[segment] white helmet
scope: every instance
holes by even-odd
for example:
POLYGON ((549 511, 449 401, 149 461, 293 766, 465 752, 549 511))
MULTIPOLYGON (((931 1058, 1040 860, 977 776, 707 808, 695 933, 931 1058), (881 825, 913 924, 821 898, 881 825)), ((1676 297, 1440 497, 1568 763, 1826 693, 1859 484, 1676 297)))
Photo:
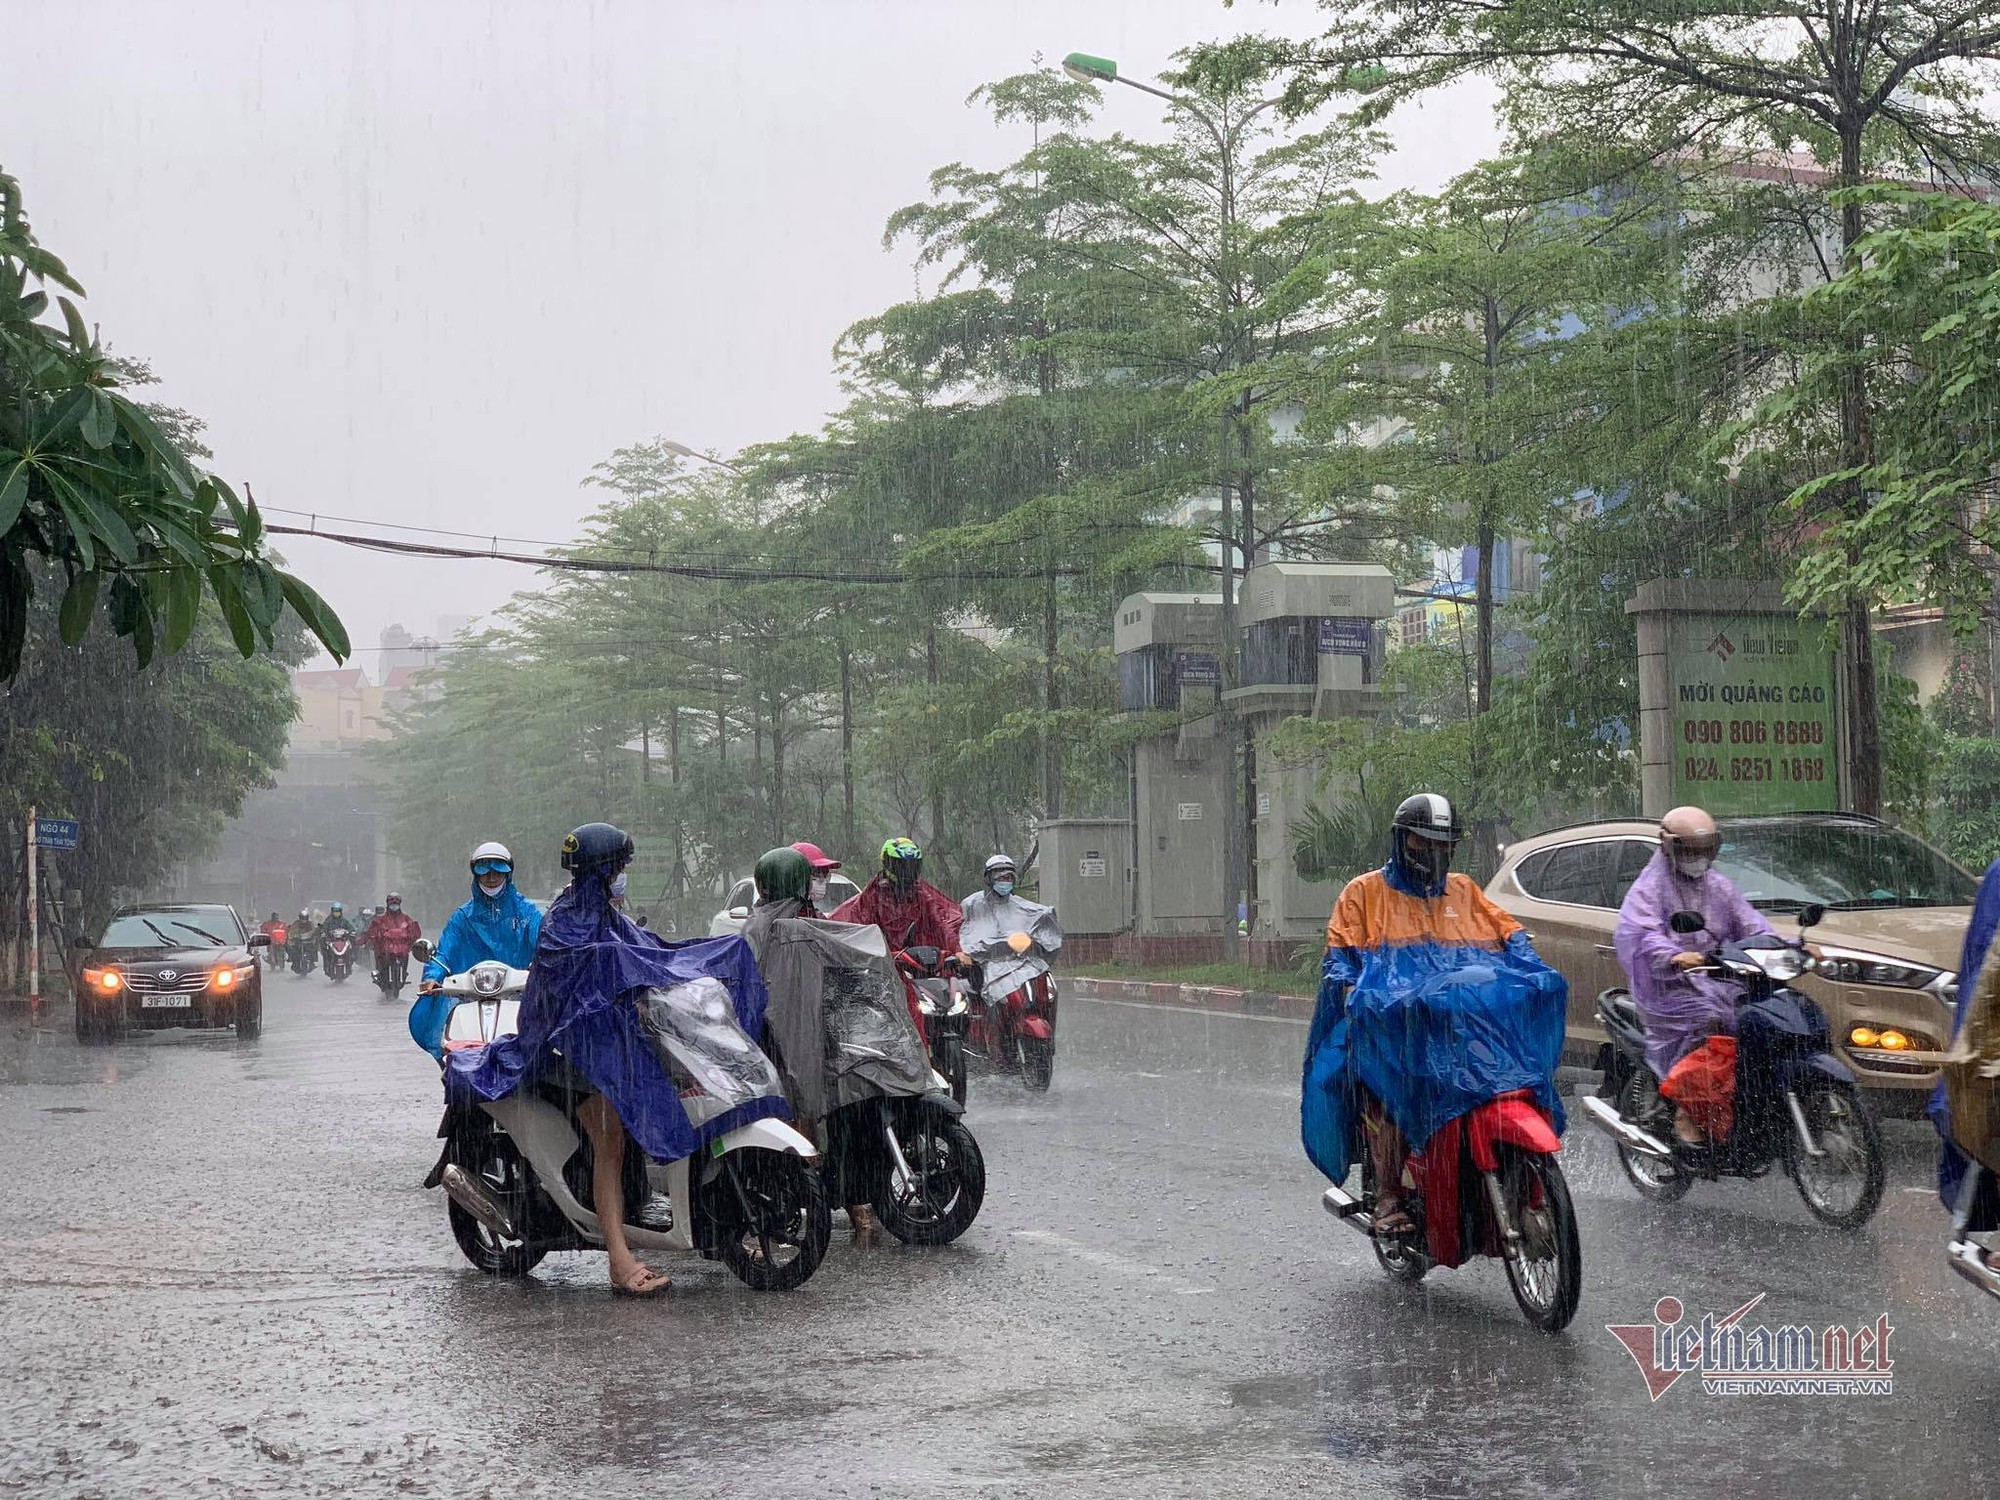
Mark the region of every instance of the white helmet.
POLYGON ((476 848, 471 855, 469 864, 474 865, 486 861, 495 861, 504 863, 511 869, 513 862, 511 852, 505 845, 497 841, 487 841, 476 848))

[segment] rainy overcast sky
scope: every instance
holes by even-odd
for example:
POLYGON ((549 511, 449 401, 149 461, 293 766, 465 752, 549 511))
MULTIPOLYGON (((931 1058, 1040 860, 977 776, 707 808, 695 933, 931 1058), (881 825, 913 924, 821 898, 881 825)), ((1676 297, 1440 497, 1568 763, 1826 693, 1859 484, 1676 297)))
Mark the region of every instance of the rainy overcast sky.
MULTIPOLYGON (((0 165, 21 179, 35 229, 90 292, 85 308, 117 352, 149 358, 163 378, 160 397, 204 417, 220 473, 249 484, 265 507, 533 539, 566 540, 596 500, 578 481, 614 448, 655 434, 721 453, 817 426, 841 401, 828 353, 843 327, 913 292, 909 252, 879 245, 886 215, 924 194, 929 172, 953 159, 995 166, 1028 147, 1027 129, 999 131, 964 99, 977 85, 1077 49, 1115 58, 1126 73, 1150 78, 1178 47, 1250 30, 1308 34, 1323 17, 1306 2, 1224 8, 1219 0, 322 0, 0 0, 10 51, 0 62, 0 165)), ((379 632, 392 621, 429 634, 440 616, 484 613, 540 576, 517 565, 391 559, 322 542, 287 540, 286 554, 341 612, 372 678, 379 632)), ((1396 118, 1383 185, 1433 187, 1498 144, 1483 91, 1472 88, 1396 118)), ((1111 88, 1101 121, 1136 134, 1158 134, 1161 104, 1133 89, 1111 88)))

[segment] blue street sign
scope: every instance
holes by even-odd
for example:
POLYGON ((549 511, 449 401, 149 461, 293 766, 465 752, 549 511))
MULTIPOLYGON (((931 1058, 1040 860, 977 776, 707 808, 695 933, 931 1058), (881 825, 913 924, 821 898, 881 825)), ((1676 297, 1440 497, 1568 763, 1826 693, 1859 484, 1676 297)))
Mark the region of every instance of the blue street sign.
POLYGON ((80 823, 76 820, 48 818, 38 818, 36 822, 35 843, 38 848, 52 850, 75 850, 79 848, 80 838, 80 823))

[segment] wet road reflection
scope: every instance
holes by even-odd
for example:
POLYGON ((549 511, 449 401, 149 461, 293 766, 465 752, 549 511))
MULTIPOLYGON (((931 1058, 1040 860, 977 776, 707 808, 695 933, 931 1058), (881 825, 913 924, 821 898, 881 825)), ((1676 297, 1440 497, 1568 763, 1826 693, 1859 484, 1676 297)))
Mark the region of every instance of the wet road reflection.
POLYGON ((81 1050, 64 1015, 0 1017, 0 1120, 16 1189, 0 1238, 10 1276, 0 1300, 0 1494, 597 1494, 647 1478, 680 1494, 1539 1494, 1794 1493, 1986 1494, 2000 1317, 1943 1269, 1926 1127, 1891 1125, 1892 1179, 1882 1216, 1857 1238, 1819 1230, 1784 1179, 1707 1186, 1664 1210, 1639 1201, 1601 1142, 1579 1127, 1565 1152, 1585 1241, 1584 1309, 1566 1337, 1547 1340, 1521 1323, 1496 1262, 1438 1274, 1413 1291, 1388 1283, 1363 1242, 1327 1221, 1296 1141, 1298 1025, 1106 1004, 1068 1003, 1053 1093, 975 1077, 971 1121, 989 1160, 988 1204, 967 1238, 943 1251, 853 1248, 839 1219, 828 1264, 800 1294, 761 1298, 707 1262, 664 1258, 678 1289, 664 1304, 614 1301, 599 1257, 553 1256, 526 1282, 492 1282, 461 1262, 437 1196, 417 1186, 435 1152, 436 1070, 407 1040, 402 1010, 362 986, 273 976, 263 1038, 167 1033, 81 1050), (1761 1291, 1772 1322, 1893 1322, 1896 1394, 1853 1398, 1725 1398, 1677 1387, 1655 1403, 1605 1322, 1647 1322, 1660 1295, 1722 1313, 1761 1291))

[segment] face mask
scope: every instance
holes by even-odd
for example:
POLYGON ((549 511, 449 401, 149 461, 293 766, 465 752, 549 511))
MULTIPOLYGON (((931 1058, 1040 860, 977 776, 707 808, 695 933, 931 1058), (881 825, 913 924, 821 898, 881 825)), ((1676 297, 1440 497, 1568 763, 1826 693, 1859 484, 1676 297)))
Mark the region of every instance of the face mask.
POLYGON ((820 901, 827 895, 829 888, 829 880, 825 877, 818 877, 811 880, 809 888, 811 900, 816 903, 820 901))
POLYGON ((1677 873, 1686 879, 1695 880, 1701 879, 1710 871, 1714 862, 1712 856, 1699 856, 1676 861, 1675 866, 1677 873))
POLYGON ((1004 898, 1011 896, 1015 888, 1015 881, 1008 879, 1001 879, 994 882, 992 888, 995 895, 1004 898))
POLYGON ((1412 838, 1406 841, 1404 853, 1405 861, 1413 872, 1427 883, 1434 883, 1443 877, 1449 869, 1451 853, 1448 846, 1421 839, 1412 838))
POLYGON ((495 897, 504 889, 507 877, 496 875, 481 878, 479 886, 482 892, 490 897, 495 897))

